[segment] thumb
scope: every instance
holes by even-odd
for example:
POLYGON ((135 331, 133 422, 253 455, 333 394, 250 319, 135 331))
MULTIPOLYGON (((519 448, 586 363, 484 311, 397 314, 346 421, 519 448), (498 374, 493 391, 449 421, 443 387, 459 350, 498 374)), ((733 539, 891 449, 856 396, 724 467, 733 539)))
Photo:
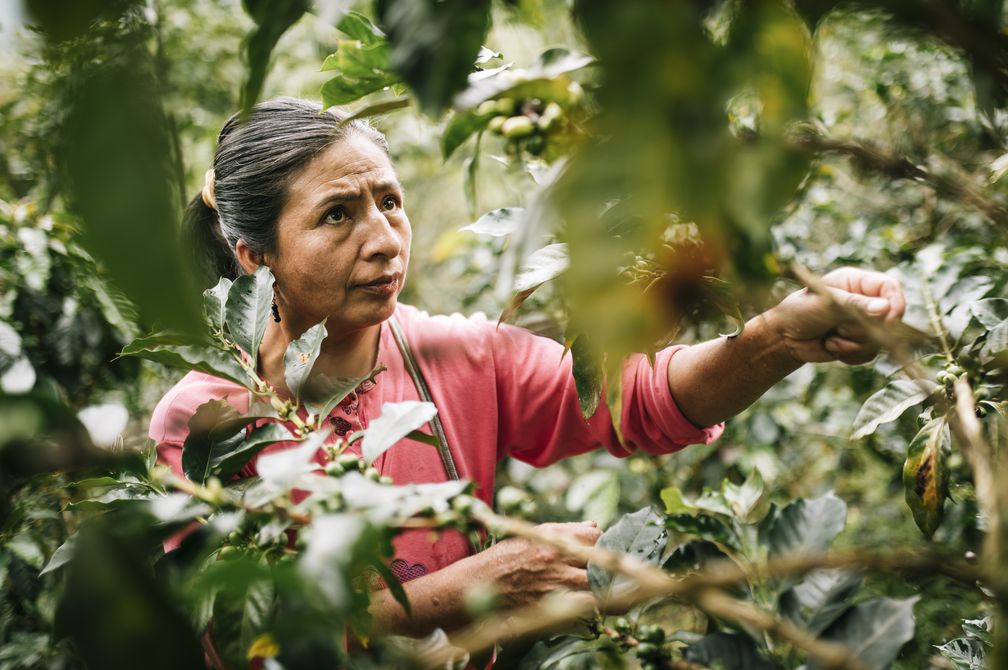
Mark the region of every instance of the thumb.
POLYGON ((879 297, 871 297, 859 294, 843 292, 846 294, 841 301, 842 304, 859 310, 870 316, 881 316, 887 313, 890 308, 890 304, 887 299, 879 297))

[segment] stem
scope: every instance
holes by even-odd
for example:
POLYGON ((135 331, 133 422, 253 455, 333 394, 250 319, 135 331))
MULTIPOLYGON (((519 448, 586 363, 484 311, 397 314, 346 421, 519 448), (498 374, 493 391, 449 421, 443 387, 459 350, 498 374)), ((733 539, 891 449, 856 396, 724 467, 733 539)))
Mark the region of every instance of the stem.
POLYGON ((951 364, 955 362, 948 339, 948 334, 939 315, 937 306, 930 289, 929 284, 925 281, 921 283, 924 300, 932 326, 938 335, 947 363, 951 364))

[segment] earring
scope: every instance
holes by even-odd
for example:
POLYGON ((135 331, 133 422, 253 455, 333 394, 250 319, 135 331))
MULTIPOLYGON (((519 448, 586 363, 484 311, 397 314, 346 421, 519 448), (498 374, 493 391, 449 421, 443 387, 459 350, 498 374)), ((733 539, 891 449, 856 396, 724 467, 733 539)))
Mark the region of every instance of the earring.
POLYGON ((272 303, 272 313, 274 321, 278 323, 282 320, 281 319, 277 304, 276 304, 275 299, 272 303))

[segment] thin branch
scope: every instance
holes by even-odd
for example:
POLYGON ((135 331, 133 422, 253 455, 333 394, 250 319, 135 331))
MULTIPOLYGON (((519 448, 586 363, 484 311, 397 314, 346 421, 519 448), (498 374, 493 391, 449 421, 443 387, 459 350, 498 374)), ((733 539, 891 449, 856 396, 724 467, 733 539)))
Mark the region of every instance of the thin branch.
POLYGON ((866 666, 853 656, 848 648, 840 644, 817 639, 804 630, 787 621, 758 608, 750 603, 733 598, 716 589, 708 589, 700 592, 695 602, 699 608, 722 619, 729 619, 766 632, 772 636, 790 643, 794 646, 804 650, 828 670, 866 670, 866 666))
POLYGON ((862 141, 826 138, 810 125, 802 125, 791 141, 792 146, 799 150, 844 155, 851 158, 860 166, 892 179, 905 179, 928 185, 938 194, 958 201, 981 212, 1004 232, 1008 232, 1008 207, 990 197, 963 175, 949 173, 937 174, 901 155, 888 153, 877 147, 862 141))

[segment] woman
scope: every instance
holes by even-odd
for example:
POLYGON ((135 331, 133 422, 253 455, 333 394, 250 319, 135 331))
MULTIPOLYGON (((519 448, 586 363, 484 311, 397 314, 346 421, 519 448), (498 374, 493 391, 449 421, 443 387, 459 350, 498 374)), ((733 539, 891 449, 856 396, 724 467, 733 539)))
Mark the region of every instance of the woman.
MULTIPOLYGON (((746 407, 776 382, 805 362, 839 360, 853 364, 870 360, 877 351, 857 325, 843 322, 828 301, 801 290, 749 322, 739 337, 664 349, 651 367, 644 355, 629 357, 623 371, 622 443, 615 436, 609 411, 603 404, 589 421, 582 418, 567 358, 561 345, 510 326, 497 327, 481 318, 431 317, 396 301, 408 269, 411 233, 400 186, 383 136, 361 121, 342 122, 339 114, 300 100, 280 99, 259 104, 243 123, 234 117, 224 126, 206 187, 187 209, 187 225, 211 272, 232 277, 266 264, 276 277, 274 315, 259 348, 260 374, 281 392, 285 392, 283 355, 290 341, 324 318, 329 333, 313 370, 335 377, 365 376, 379 362, 388 369, 350 395, 327 420, 339 436, 365 426, 385 402, 419 399, 423 394, 409 370, 413 358, 439 411, 450 452, 450 464, 409 442, 387 451, 374 465, 397 483, 444 481, 454 466, 460 477, 476 482, 476 495, 492 503, 494 468, 501 457, 512 456, 539 466, 602 446, 621 457, 636 449, 665 454, 690 443, 709 442, 721 432, 720 422, 746 407)), ((464 621, 463 591, 477 581, 491 582, 509 605, 524 604, 558 588, 587 592, 586 565, 521 540, 509 540, 471 556, 461 535, 447 534, 432 545, 427 532, 418 531, 398 537, 393 569, 404 584, 413 607, 409 617, 384 589, 376 594, 372 610, 379 625, 387 631, 422 634, 435 627, 450 628, 464 621)), ((154 413, 150 434, 158 445, 160 459, 178 470, 189 417, 208 399, 226 397, 240 411, 247 409, 247 393, 236 384, 191 372, 162 399, 154 413)), ((861 309, 873 319, 897 321, 905 307, 899 283, 878 273, 846 269, 825 276, 837 301, 861 309)), ((553 531, 590 544, 600 535, 593 524, 550 524, 553 531)), ((255 474, 254 461, 242 473, 255 474)))

